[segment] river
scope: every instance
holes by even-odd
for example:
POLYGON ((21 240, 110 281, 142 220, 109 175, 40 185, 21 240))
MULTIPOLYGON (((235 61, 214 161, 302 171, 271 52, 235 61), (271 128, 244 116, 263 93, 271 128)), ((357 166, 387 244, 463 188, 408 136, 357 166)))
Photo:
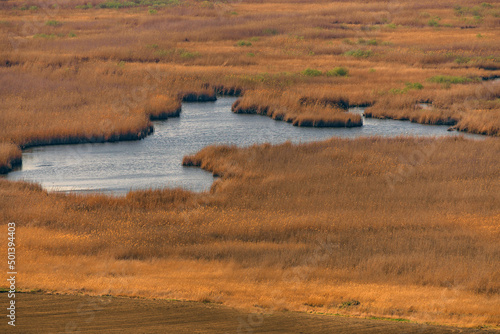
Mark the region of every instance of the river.
MULTIPOLYGON (((353 138, 367 136, 456 136, 465 134, 446 131, 449 126, 424 125, 403 121, 372 119, 363 119, 364 126, 356 128, 317 128, 295 127, 288 123, 257 115, 233 114, 230 109, 236 98, 219 98, 216 102, 196 103, 183 103, 181 117, 154 122, 155 133, 142 140, 112 143, 47 146, 28 149, 23 152, 23 166, 5 176, 10 180, 24 180, 38 182, 48 191, 70 192, 100 192, 121 195, 133 189, 176 187, 197 191, 208 190, 213 182, 213 175, 198 168, 184 167, 180 164, 185 155, 192 154, 210 144, 233 144, 244 146, 266 142, 274 144, 282 143, 289 140, 295 143, 316 141, 334 137, 353 138)), ((354 109, 350 111, 362 113, 363 109, 354 109)), ((464 135, 473 139, 481 136, 464 135)))

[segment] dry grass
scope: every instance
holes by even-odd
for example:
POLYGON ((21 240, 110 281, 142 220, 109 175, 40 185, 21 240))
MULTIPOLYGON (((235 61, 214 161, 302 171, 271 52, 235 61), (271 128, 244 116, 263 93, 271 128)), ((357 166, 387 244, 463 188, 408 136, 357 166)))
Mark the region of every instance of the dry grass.
POLYGON ((18 146, 14 144, 0 142, 0 174, 6 173, 12 169, 15 165, 21 164, 22 153, 18 146))
POLYGON ((500 113, 495 110, 476 110, 475 112, 465 114, 457 125, 457 130, 489 135, 498 135, 500 132, 500 127, 498 122, 500 121, 500 113))
MULTIPOLYGON (((93 9, 74 9, 87 3, 73 2, 49 10, 44 2, 35 10, 21 10, 25 4, 17 0, 2 4, 0 15, 2 80, 2 99, 8 102, 2 107, 18 124, 10 119, 1 139, 22 145, 47 142, 48 137, 116 137, 115 128, 99 125, 103 118, 116 124, 125 135, 147 128, 147 117, 122 117, 121 111, 135 109, 143 112, 144 107, 160 112, 152 99, 157 95, 178 96, 186 100, 213 99, 213 91, 235 94, 245 90, 250 95, 244 104, 265 108, 272 102, 274 110, 286 105, 287 112, 275 112, 277 116, 295 119, 301 106, 297 101, 291 101, 289 95, 317 103, 319 108, 304 111, 296 125, 325 125, 360 124, 359 120, 322 108, 331 101, 346 101, 351 105, 374 105, 373 116, 404 118, 419 122, 449 123, 449 109, 456 109, 456 102, 449 98, 438 107, 444 111, 422 115, 392 103, 389 111, 385 100, 393 98, 390 91, 405 88, 405 82, 423 83, 423 90, 416 92, 408 91, 400 95, 418 95, 418 99, 437 101, 443 96, 463 95, 463 99, 479 101, 451 114, 455 123, 467 115, 468 123, 457 127, 470 132, 498 135, 498 88, 489 94, 475 94, 484 88, 484 83, 473 81, 468 84, 447 86, 426 82, 429 78, 439 74, 474 78, 499 76, 498 5, 485 6, 479 1, 462 2, 458 11, 454 1, 430 2, 399 1, 396 7, 381 1, 340 3, 321 1, 314 3, 287 2, 222 4, 181 1, 179 5, 156 9, 158 13, 150 14, 147 7, 122 8, 116 16, 116 10, 98 8, 99 1, 92 2, 93 9), (50 131, 30 130, 29 121, 24 123, 25 109, 51 105, 38 111, 41 120, 47 120, 50 131), (349 70, 348 77, 330 77, 328 71, 341 66, 349 70), (322 72, 318 77, 303 74, 307 68, 322 72), (151 77, 151 68, 157 68, 162 78, 151 77), (118 104, 122 105, 118 114, 107 112, 118 104), (43 91, 41 95, 36 91, 50 86, 55 93, 43 91), (430 19, 438 22, 438 27, 429 26, 430 19), (68 108, 75 114, 66 118, 68 108)), ((168 113, 178 114, 178 103, 171 100, 168 113)))
POLYGON ((455 128, 459 130, 474 133, 496 136, 500 135, 499 129, 500 113, 498 109, 500 105, 500 82, 496 81, 491 82, 487 81, 478 83, 468 83, 454 89, 447 88, 439 90, 439 85, 431 84, 436 91, 432 94, 421 91, 410 91, 405 94, 388 94, 380 98, 374 106, 367 109, 365 113, 366 117, 387 118, 402 120, 408 120, 424 124, 439 124, 456 125, 455 128), (428 107, 421 107, 422 102, 428 103, 428 107))
POLYGON ((179 190, 134 191, 123 198, 50 194, 33 185, 0 181, 0 211, 3 221, 17 221, 21 254, 19 285, 25 288, 37 288, 69 292, 105 293, 215 301, 237 306, 270 309, 317 310, 346 314, 402 317, 420 321, 435 321, 449 324, 498 326, 500 318, 500 275, 498 261, 500 238, 499 184, 498 169, 500 148, 498 140, 470 141, 460 139, 376 139, 335 140, 305 145, 255 146, 244 149, 233 147, 208 147, 186 161, 222 176, 209 193, 197 194, 179 190), (342 303, 356 299, 361 305, 347 307, 342 303))
POLYGON ((179 117, 181 110, 181 102, 176 98, 163 95, 156 95, 156 96, 149 98, 147 104, 145 108, 145 112, 149 115, 151 120, 159 120, 166 119, 170 117, 179 117))
POLYGON ((285 92, 273 90, 254 90, 248 92, 234 103, 231 110, 236 113, 251 114, 259 114, 271 117, 276 120, 283 120, 297 126, 332 127, 349 127, 362 126, 362 119, 360 115, 348 113, 341 108, 347 109, 349 104, 340 98, 336 97, 309 98, 303 97, 295 92, 285 92), (286 93, 286 98, 281 97, 286 93))
MULTIPOLYGON (((16 221, 19 227, 20 284, 24 287, 76 291, 219 301, 236 306, 276 309, 310 310, 400 317, 453 324, 499 326, 499 281, 499 142, 495 139, 479 142, 461 140, 366 139, 353 141, 332 141, 301 146, 212 147, 184 160, 186 164, 199 165, 223 177, 208 194, 195 194, 179 190, 131 192, 126 198, 48 194, 35 185, 0 181, 0 221, 16 221), (342 307, 345 300, 360 300, 360 306, 342 307)), ((89 1, 72 1, 50 9, 43 2, 1 1, 0 7, 0 168, 10 168, 19 156, 21 147, 46 144, 139 139, 151 132, 150 118, 178 115, 180 101, 214 100, 216 94, 242 95, 234 111, 256 112, 299 125, 360 126, 360 116, 346 113, 346 106, 365 105, 371 117, 388 117, 432 124, 453 124, 458 130, 499 136, 500 132, 499 82, 488 80, 500 75, 499 4, 483 5, 484 0, 400 1, 395 5, 379 0, 340 2, 323 1, 223 2, 180 1, 178 6, 161 7, 150 12, 147 6, 116 9, 97 8, 102 1, 92 1, 92 9, 75 8, 89 1), (438 75, 465 78, 462 83, 428 80, 438 75), (348 70, 348 76, 331 76, 328 71, 342 66, 348 70), (431 103, 431 110, 416 107, 421 102, 431 103)))

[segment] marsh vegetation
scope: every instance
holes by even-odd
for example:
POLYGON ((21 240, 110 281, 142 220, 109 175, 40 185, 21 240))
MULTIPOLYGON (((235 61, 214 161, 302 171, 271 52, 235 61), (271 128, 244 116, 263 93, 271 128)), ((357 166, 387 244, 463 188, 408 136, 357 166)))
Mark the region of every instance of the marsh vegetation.
POLYGON ((499 212, 500 104, 500 70, 500 5, 481 1, 399 1, 396 6, 379 0, 342 2, 258 1, 73 1, 65 3, 10 0, 0 2, 0 168, 5 171, 18 163, 22 148, 38 145, 140 139, 151 133, 151 119, 177 116, 181 102, 214 100, 217 94, 241 95, 233 111, 262 114, 300 126, 362 126, 360 116, 345 112, 351 106, 365 106, 368 117, 399 119, 428 124, 449 124, 462 131, 489 135, 488 140, 392 138, 338 139, 308 144, 257 145, 252 147, 212 146, 184 159, 186 164, 198 166, 221 176, 208 193, 194 193, 179 189, 135 191, 120 199, 101 195, 49 194, 37 184, 0 180, 0 221, 15 221, 19 228, 20 285, 28 289, 200 300, 259 310, 308 310, 365 316, 391 317, 468 326, 500 326, 499 212))

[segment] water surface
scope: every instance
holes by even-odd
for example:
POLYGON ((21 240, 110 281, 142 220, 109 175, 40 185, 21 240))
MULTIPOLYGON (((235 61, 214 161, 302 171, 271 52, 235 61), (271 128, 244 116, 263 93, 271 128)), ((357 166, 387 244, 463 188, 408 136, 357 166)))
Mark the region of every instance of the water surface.
MULTIPOLYGON (((193 167, 183 167, 181 163, 184 156, 195 153, 207 145, 216 144, 235 144, 243 146, 266 142, 276 144, 289 140, 295 143, 322 140, 335 136, 346 138, 353 138, 365 136, 397 136, 401 135, 424 136, 457 136, 458 132, 446 132, 448 126, 423 125, 404 121, 364 119, 364 126, 357 128, 302 128, 264 116, 235 114, 229 110, 236 98, 221 98, 215 102, 201 103, 184 103, 180 117, 154 123, 155 131, 153 135, 139 141, 97 144, 88 144, 48 146, 29 149, 23 152, 23 164, 21 168, 8 174, 6 178, 10 180, 25 180, 38 182, 48 191, 105 192, 120 195, 134 189, 177 187, 198 191, 208 190, 214 180, 211 173, 193 167)), ((352 112, 362 113, 363 109, 353 109, 352 112)), ((476 138, 479 136, 465 135, 476 138)))

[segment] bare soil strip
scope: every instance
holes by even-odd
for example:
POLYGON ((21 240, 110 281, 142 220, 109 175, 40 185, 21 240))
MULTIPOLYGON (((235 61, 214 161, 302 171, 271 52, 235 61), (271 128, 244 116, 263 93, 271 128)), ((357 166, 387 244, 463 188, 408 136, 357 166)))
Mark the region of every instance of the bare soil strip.
MULTIPOLYGON (((207 304, 195 302, 144 299, 120 297, 95 297, 76 295, 55 295, 23 293, 17 295, 16 327, 7 326, 5 318, 0 327, 0 332, 19 333, 191 333, 408 333, 500 333, 500 331, 458 328, 380 320, 373 320, 290 312, 280 312, 266 315, 248 314, 238 310, 215 304, 207 304)), ((7 305, 7 294, 1 293, 0 298, 2 305, 7 305)))

